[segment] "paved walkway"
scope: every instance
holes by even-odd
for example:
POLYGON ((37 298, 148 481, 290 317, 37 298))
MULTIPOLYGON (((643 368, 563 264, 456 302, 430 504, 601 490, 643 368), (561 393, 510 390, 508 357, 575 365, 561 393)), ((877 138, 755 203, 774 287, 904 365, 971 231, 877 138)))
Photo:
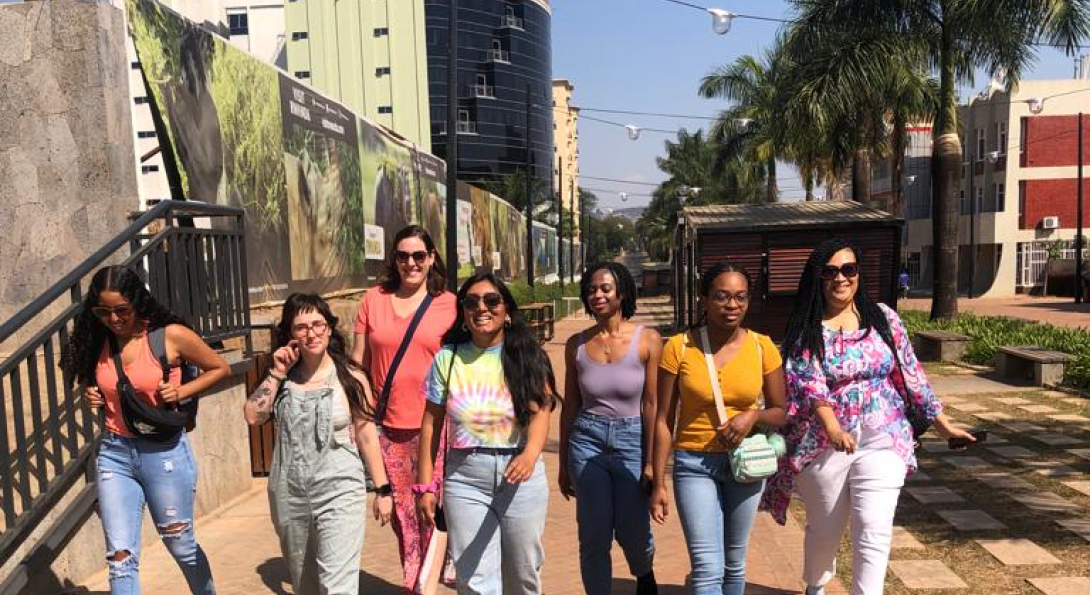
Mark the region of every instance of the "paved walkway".
MULTIPOLYGON (((1090 304, 1074 304, 1072 298, 1017 296, 1010 298, 978 298, 974 299, 960 298, 958 304, 960 312, 971 312, 975 314, 989 316, 1003 316, 1072 327, 1090 327, 1090 304)), ((931 307, 931 298, 912 298, 899 301, 899 306, 906 309, 928 311, 931 307)))
MULTIPOLYGON (((198 522, 198 537, 209 556, 220 595, 250 595, 269 592, 285 595, 292 591, 270 520, 264 480, 256 482, 255 488, 232 505, 198 522)), ((785 527, 777 526, 767 514, 761 513, 753 530, 749 555, 747 595, 784 595, 801 592, 802 528, 793 520, 785 527)), ((554 415, 550 441, 544 456, 551 487, 545 539, 544 592, 549 595, 578 594, 583 592, 579 577, 578 551, 574 502, 566 501, 554 487, 557 466, 556 443, 559 415, 554 415)), ((361 563, 361 594, 399 595, 400 569, 394 535, 389 528, 380 528, 368 517, 364 552, 361 563)), ((655 529, 657 548, 655 569, 662 595, 682 595, 690 564, 675 509, 669 523, 655 529)), ((141 557, 141 578, 145 593, 179 593, 184 591, 184 579, 161 544, 153 544, 141 557)), ((570 318, 557 324, 554 340, 546 345, 562 387, 564 378, 563 345, 567 338, 590 324, 586 319, 570 318)), ((635 593, 635 582, 629 574, 619 549, 614 547, 614 594, 635 593)), ((669 305, 652 299, 646 306, 642 323, 652 325, 670 321, 669 305)), ((92 593, 109 592, 104 573, 84 584, 92 593)), ((837 583, 827 590, 831 594, 844 592, 837 583)))

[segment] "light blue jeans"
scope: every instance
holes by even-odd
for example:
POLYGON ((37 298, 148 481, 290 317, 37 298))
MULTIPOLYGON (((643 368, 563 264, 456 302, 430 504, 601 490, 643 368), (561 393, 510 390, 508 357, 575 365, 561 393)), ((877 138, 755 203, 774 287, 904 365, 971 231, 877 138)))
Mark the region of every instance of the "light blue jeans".
POLYGON ((139 595, 140 589, 138 573, 141 543, 141 523, 146 503, 164 544, 177 562, 192 594, 210 595, 215 593, 209 562, 195 538, 193 526, 193 508, 197 477, 197 469, 185 432, 174 442, 158 443, 139 438, 126 438, 106 431, 97 458, 97 484, 100 515, 105 533, 111 591, 112 595, 139 595), (130 552, 123 561, 113 561, 117 552, 130 552))
POLYGON ((728 453, 709 453, 679 450, 675 452, 673 476, 678 511, 690 556, 692 569, 691 582, 693 595, 743 595, 745 588, 745 567, 750 531, 755 519, 763 482, 745 483, 735 482, 731 472, 728 453))
POLYGON ((462 595, 537 595, 541 593, 541 568, 544 556, 541 540, 546 518, 549 492, 543 463, 539 457, 530 479, 520 484, 510 484, 503 479, 503 473, 514 453, 483 449, 451 449, 447 455, 443 499, 444 514, 448 526, 450 554, 454 560, 457 577, 457 594, 462 595))
POLYGON ((643 458, 643 433, 642 418, 638 416, 616 419, 582 412, 574 422, 569 441, 568 465, 570 478, 576 492, 577 515, 582 581, 587 595, 608 595, 612 589, 612 569, 611 552, 614 535, 621 547, 633 576, 640 577, 652 571, 654 544, 650 523, 647 494, 640 483, 643 458))

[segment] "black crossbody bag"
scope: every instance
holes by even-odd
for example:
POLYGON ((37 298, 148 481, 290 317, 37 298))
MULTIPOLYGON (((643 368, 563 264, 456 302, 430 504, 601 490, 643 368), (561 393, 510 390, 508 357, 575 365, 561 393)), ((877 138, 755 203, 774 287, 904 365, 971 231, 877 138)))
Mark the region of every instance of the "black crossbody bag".
MULTIPOLYGON (((156 442, 164 443, 173 441, 188 427, 192 427, 197 413, 197 398, 191 398, 182 403, 168 407, 157 407, 139 398, 131 382, 125 374, 118 344, 112 333, 108 337, 111 354, 118 379, 116 389, 119 396, 122 416, 126 426, 132 433, 141 438, 156 442)), ((169 381, 169 365, 163 368, 163 380, 169 381)))
POLYGON ((377 426, 381 427, 386 411, 396 372, 411 342, 412 337, 433 300, 433 296, 429 292, 418 307, 411 322, 395 355, 386 376, 376 408, 375 415, 375 422, 377 426))

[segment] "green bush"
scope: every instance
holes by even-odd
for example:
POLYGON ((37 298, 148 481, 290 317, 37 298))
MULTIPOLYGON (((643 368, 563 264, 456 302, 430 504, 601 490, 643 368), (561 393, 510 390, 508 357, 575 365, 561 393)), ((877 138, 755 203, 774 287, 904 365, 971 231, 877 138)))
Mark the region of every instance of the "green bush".
POLYGON ((555 319, 559 320, 583 308, 581 304, 573 305, 571 312, 565 311, 565 305, 563 297, 579 297, 579 283, 565 283, 562 290, 558 282, 546 283, 538 283, 531 289, 525 280, 520 279, 506 283, 518 304, 523 305, 532 303, 553 301, 555 319))
POLYGON ((902 311, 901 315, 906 327, 911 334, 921 330, 945 330, 971 336, 972 340, 966 350, 965 359, 968 363, 990 365, 997 348, 1001 346, 1037 346, 1074 355, 1076 359, 1065 368, 1064 383, 1075 387, 1090 388, 1090 330, 1064 327, 1004 317, 978 316, 971 314, 962 314, 953 319, 933 321, 929 319, 927 313, 920 311, 902 311))

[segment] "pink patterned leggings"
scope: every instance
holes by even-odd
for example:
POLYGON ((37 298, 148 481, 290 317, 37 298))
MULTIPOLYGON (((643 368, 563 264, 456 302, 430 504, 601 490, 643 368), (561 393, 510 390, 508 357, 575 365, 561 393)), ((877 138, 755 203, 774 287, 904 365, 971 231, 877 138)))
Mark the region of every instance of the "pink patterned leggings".
MULTIPOLYGON (((431 529, 425 529, 419 523, 415 507, 415 498, 410 488, 416 482, 420 430, 416 429, 397 429, 383 427, 380 437, 380 444, 388 478, 393 487, 394 511, 392 526, 399 542, 405 589, 406 593, 416 593, 421 567, 431 535, 431 529)), ((445 435, 442 439, 434 467, 435 477, 442 477, 445 435)))

